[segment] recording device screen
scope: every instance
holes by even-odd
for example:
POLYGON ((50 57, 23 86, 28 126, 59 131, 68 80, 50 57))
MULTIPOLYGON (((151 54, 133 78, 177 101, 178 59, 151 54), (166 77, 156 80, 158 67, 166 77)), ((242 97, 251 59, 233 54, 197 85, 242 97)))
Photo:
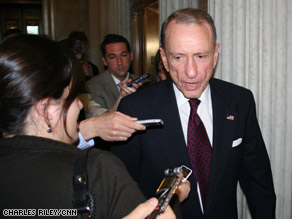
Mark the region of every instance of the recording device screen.
POLYGON ((188 179, 188 177, 192 174, 192 170, 184 165, 182 165, 181 168, 182 168, 183 180, 182 179, 183 182, 188 179))

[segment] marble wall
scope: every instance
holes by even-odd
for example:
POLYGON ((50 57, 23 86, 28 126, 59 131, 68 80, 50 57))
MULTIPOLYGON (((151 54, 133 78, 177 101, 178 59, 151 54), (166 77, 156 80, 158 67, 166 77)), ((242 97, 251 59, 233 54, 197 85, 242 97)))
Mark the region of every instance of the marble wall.
MULTIPOLYGON (((257 107, 257 112, 259 123, 266 145, 267 150, 270 156, 275 188, 277 199, 276 218, 281 219, 285 219, 292 218, 292 149, 291 145, 292 137, 292 79, 291 75, 292 67, 292 21, 292 0, 239 0, 235 1, 231 0, 209 0, 209 12, 213 17, 217 28, 218 40, 221 44, 220 49, 220 56, 215 74, 214 76, 248 88, 253 92, 257 107)), ((238 200, 239 219, 251 219, 244 196, 239 191, 238 200)))
POLYGON ((61 40, 67 38, 67 37, 71 31, 82 31, 88 34, 89 26, 88 22, 89 18, 88 13, 88 0, 43 0, 42 3, 43 8, 44 26, 44 32, 49 35, 56 40, 61 40))

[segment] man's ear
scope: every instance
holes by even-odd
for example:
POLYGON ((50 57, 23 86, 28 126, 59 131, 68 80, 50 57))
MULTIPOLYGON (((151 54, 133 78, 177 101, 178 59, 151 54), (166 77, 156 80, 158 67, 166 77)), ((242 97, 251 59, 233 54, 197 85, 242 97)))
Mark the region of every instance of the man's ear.
POLYGON ((213 65, 214 69, 216 65, 218 60, 219 55, 219 51, 220 43, 218 43, 215 45, 214 58, 214 67, 213 65))
POLYGON ((160 54, 164 67, 165 68, 167 72, 169 72, 169 68, 167 59, 166 54, 163 48, 160 47, 159 51, 160 49, 160 54))
POLYGON ((107 63, 104 57, 102 57, 103 64, 106 66, 107 66, 107 63))

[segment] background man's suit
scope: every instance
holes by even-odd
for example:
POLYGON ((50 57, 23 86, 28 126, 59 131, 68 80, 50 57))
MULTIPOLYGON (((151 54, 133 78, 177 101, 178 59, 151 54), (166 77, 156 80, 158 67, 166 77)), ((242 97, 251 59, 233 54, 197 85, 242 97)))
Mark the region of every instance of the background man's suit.
MULTIPOLYGON (((249 90, 217 79, 211 79, 210 83, 213 112, 213 156, 209 188, 205 208, 205 215, 202 214, 198 197, 197 190, 193 175, 189 179, 191 183, 191 192, 188 199, 182 203, 182 212, 183 218, 233 219, 237 219, 237 213, 236 187, 239 179, 248 201, 253 218, 274 218, 275 202, 275 196, 269 160, 256 117, 255 104, 252 94, 249 90), (236 140, 241 138, 243 142, 235 147, 236 140)), ((181 124, 172 82, 169 78, 168 80, 159 83, 123 98, 118 110, 126 114, 143 119, 162 119, 164 123, 164 128, 148 129, 144 132, 138 132, 128 141, 112 147, 112 151, 124 162, 131 174, 147 197, 152 197, 164 176, 164 169, 185 165, 191 167, 181 124)))
MULTIPOLYGON (((85 87, 85 91, 91 94, 93 100, 100 104, 102 108, 110 109, 115 102, 119 95, 119 92, 117 86, 114 81, 112 77, 110 72, 106 70, 102 73, 94 77, 88 81, 86 83, 85 87)), ((129 79, 134 79, 136 75, 130 74, 129 75, 129 79)))

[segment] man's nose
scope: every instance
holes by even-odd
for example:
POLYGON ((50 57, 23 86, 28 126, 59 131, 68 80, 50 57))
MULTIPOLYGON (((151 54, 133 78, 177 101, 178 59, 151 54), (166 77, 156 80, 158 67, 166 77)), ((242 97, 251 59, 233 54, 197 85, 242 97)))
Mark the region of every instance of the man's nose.
POLYGON ((122 59, 119 55, 117 58, 117 63, 118 65, 122 65, 123 64, 122 59))
POLYGON ((197 65, 196 61, 192 58, 188 58, 190 59, 187 59, 186 68, 186 75, 190 78, 195 78, 197 75, 198 74, 197 65))

